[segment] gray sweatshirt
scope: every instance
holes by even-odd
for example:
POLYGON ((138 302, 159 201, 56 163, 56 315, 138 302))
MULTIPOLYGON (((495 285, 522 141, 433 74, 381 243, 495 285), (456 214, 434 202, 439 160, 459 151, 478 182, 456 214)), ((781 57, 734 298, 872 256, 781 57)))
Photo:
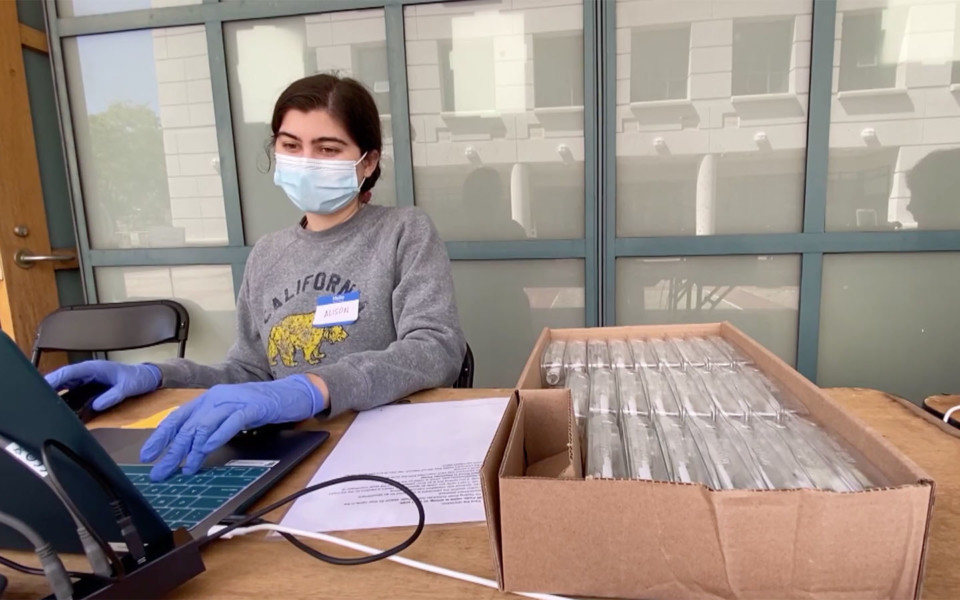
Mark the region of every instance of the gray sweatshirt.
POLYGON ((182 358, 159 364, 165 387, 209 387, 216 384, 272 380, 299 373, 313 373, 323 378, 329 389, 329 417, 349 409, 362 410, 389 403, 419 390, 452 384, 457 377, 466 348, 456 308, 450 264, 446 250, 427 214, 415 207, 394 208, 366 204, 349 220, 323 232, 308 231, 298 224, 261 238, 250 252, 237 302, 237 336, 223 363, 207 367, 182 358), (318 297, 342 294, 359 291, 359 316, 354 323, 321 327, 312 326, 318 297))

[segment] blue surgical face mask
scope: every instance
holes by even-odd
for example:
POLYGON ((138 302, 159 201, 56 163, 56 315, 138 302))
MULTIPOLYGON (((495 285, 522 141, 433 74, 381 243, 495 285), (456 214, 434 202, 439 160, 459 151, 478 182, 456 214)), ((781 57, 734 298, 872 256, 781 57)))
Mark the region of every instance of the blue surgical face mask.
POLYGON ((359 193, 362 182, 358 182, 356 167, 365 157, 366 153, 357 161, 341 160, 328 160, 277 154, 274 181, 276 185, 282 188, 292 202, 300 209, 306 212, 326 215, 334 213, 348 205, 359 193))

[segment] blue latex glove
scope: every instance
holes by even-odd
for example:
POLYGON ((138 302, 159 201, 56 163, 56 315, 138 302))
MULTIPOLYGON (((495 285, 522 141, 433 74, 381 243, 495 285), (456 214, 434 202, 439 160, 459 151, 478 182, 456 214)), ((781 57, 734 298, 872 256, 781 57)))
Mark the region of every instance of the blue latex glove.
POLYGON ((117 404, 126 398, 152 392, 160 387, 162 376, 159 368, 150 364, 129 365, 103 360, 93 360, 65 366, 45 376, 48 383, 54 390, 71 389, 92 382, 112 386, 93 401, 92 407, 98 411, 105 410, 117 404))
POLYGON ((141 462, 153 462, 166 448, 166 452, 152 468, 150 476, 153 481, 161 481, 174 474, 183 462, 183 473, 191 475, 199 471, 207 455, 227 442, 241 431, 269 424, 300 421, 309 418, 325 409, 326 403, 322 393, 306 375, 298 374, 274 381, 237 384, 216 385, 200 396, 171 413, 145 442, 140 453, 141 462))

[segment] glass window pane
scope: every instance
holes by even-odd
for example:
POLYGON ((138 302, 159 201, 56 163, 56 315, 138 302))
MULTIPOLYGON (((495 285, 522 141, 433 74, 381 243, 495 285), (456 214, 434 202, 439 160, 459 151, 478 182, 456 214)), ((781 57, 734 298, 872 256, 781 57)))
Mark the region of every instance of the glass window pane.
POLYGON ((498 1, 418 5, 405 7, 405 33, 416 203, 429 213, 445 240, 499 240, 537 238, 581 238, 584 234, 583 114, 583 5, 569 0, 541 0, 522 8, 498 1))
POLYGON ((690 24, 683 24, 678 27, 656 28, 636 28, 630 31, 631 56, 630 54, 630 102, 687 99, 690 46, 690 24))
POLYGON ((202 245, 224 245, 228 242, 205 30, 202 25, 167 29, 144 30, 69 38, 63 41, 64 55, 86 216, 92 247, 97 248, 163 247, 202 245))
POLYGON ((834 70, 826 223, 828 231, 873 231, 919 229, 960 229, 960 207, 955 190, 960 189, 960 74, 960 0, 919 0, 907 3, 896 0, 877 0, 867 11, 859 0, 838 0, 837 38, 839 63, 834 70))
MULTIPOLYGON (((117 302, 153 299, 173 299, 184 305, 190 315, 190 326, 186 348, 186 357, 198 362, 208 364, 222 361, 235 337, 235 297, 232 267, 228 265, 199 265, 195 266, 151 267, 101 267, 94 269, 99 300, 103 302, 117 302)), ((171 344, 136 350, 110 353, 110 358, 124 362, 158 361, 176 357, 177 345, 171 344)))
POLYGON ((620 325, 712 322, 729 321, 790 364, 794 364, 796 357, 800 268, 800 257, 795 255, 739 256, 664 258, 621 258, 617 260, 616 280, 617 284, 616 311, 617 321, 620 325))
POLYGON ((201 4, 204 0, 56 0, 58 17, 74 17, 141 10, 145 10, 179 6, 201 4))
POLYGON ((794 17, 789 17, 770 20, 752 21, 735 20, 733 24, 733 54, 732 91, 734 96, 764 94, 789 93, 789 85, 794 27, 794 17))
POLYGON ((507 261, 453 261, 453 272, 457 303, 462 327, 475 357, 475 387, 514 387, 537 338, 544 327, 560 328, 583 327, 585 323, 584 292, 584 264, 582 260, 511 260, 507 261))
POLYGON ((273 182, 272 163, 267 150, 271 136, 270 123, 275 102, 282 91, 293 81, 311 74, 331 72, 357 79, 371 91, 381 115, 383 146, 380 177, 372 191, 374 204, 396 205, 384 16, 383 9, 224 23, 224 33, 245 237, 249 245, 265 234, 295 224, 303 215, 273 182))
POLYGON ((785 0, 761 3, 750 0, 712 0, 677 3, 618 0, 616 39, 617 63, 617 235, 623 237, 646 236, 798 232, 802 224, 812 8, 813 0, 785 0))
POLYGON ((848 255, 828 255, 824 257, 817 383, 823 386, 847 386, 876 388, 918 402, 931 395, 943 393, 956 393, 960 386, 957 351, 960 334, 960 315, 956 300, 960 293, 960 253, 918 253, 914 254, 848 255))
POLYGON ((893 88, 896 84, 896 62, 884 60, 885 44, 899 45, 902 40, 903 31, 887 31, 884 25, 884 12, 881 8, 865 11, 847 11, 842 18, 842 38, 840 44, 840 63, 838 89, 842 91, 851 90, 893 88))

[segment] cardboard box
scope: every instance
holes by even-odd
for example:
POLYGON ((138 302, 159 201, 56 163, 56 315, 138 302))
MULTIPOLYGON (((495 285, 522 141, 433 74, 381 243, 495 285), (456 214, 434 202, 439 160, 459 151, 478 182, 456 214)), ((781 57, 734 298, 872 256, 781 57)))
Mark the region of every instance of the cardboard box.
POLYGON ((482 467, 481 478, 492 549, 502 590, 623 598, 918 598, 935 484, 917 465, 831 400, 824 392, 733 326, 716 324, 543 331, 522 374, 518 388, 540 387, 540 354, 549 340, 676 335, 721 335, 754 360, 756 365, 805 404, 814 419, 838 435, 873 463, 892 482, 890 487, 850 494, 819 490, 713 491, 699 485, 633 480, 583 479, 569 391, 565 390, 519 389, 511 400, 482 467))

